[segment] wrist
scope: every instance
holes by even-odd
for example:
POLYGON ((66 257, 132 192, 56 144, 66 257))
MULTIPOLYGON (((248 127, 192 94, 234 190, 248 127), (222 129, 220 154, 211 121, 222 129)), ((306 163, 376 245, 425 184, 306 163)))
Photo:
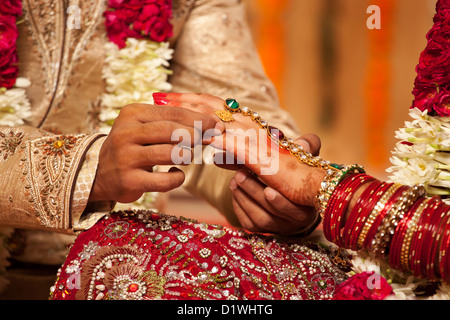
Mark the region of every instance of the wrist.
POLYGON ((325 170, 326 174, 325 178, 320 182, 320 186, 316 195, 315 202, 315 206, 323 220, 325 211, 329 205, 329 202, 331 197, 340 183, 347 177, 351 175, 363 175, 365 172, 363 168, 358 165, 346 166, 343 165, 329 164, 325 170))

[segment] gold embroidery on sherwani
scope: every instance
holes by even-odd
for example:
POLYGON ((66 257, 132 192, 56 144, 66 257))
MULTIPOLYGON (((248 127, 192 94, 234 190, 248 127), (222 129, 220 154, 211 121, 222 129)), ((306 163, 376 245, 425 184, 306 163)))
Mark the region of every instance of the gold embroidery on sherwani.
MULTIPOLYGON (((42 60, 42 68, 45 85, 45 91, 50 100, 50 104, 47 110, 47 115, 53 107, 58 107, 62 100, 63 100, 75 67, 86 46, 102 20, 105 1, 101 0, 23 0, 23 8, 29 29, 42 60), (80 9, 79 13, 81 21, 80 27, 67 27, 69 9, 72 5, 80 9)), ((41 126, 46 118, 45 116, 39 126, 41 126)))
POLYGON ((21 143, 23 139, 23 132, 17 128, 5 129, 4 132, 0 131, 0 161, 6 161, 10 155, 14 154, 17 148, 21 143))
POLYGON ((59 229, 66 229, 70 228, 72 223, 69 214, 71 206, 73 183, 85 151, 92 142, 92 136, 82 135, 67 135, 61 136, 44 137, 26 142, 25 171, 27 182, 25 186, 26 191, 29 197, 29 201, 34 211, 42 226, 59 229))

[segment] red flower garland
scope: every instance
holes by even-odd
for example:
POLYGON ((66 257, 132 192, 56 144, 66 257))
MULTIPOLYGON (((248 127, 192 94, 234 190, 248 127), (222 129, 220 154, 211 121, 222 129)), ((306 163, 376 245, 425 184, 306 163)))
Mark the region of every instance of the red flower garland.
POLYGON ((18 31, 16 23, 17 21, 17 17, 22 14, 22 5, 20 0, 2 0, 0 3, 0 88, 4 88, 9 89, 13 87, 16 81, 19 72, 18 61, 17 48, 16 44, 18 36, 18 31))
POLYGON ((173 28, 170 22, 172 15, 172 0, 108 0, 108 9, 104 12, 106 29, 109 40, 117 45, 121 49, 125 47, 127 38, 134 38, 141 39, 148 38, 153 41, 158 42, 166 41, 173 33, 173 28))
POLYGON ((415 99, 411 108, 417 108, 423 111, 427 110, 429 115, 450 116, 450 0, 439 0, 436 5, 437 13, 434 18, 434 25, 427 35, 428 44, 426 48, 421 54, 419 63, 416 69, 418 74, 415 81, 415 87, 413 91, 415 99))
POLYGON ((333 300, 382 300, 394 293, 392 287, 388 283, 386 279, 372 272, 362 272, 351 277, 346 281, 337 287, 333 300))

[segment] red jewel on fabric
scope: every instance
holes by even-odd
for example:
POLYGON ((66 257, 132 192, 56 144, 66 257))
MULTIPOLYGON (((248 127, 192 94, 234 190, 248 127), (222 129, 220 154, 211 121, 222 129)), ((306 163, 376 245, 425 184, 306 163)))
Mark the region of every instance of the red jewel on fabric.
POLYGON ((128 288, 128 291, 131 292, 135 292, 139 289, 139 285, 134 283, 132 284, 130 284, 128 288))

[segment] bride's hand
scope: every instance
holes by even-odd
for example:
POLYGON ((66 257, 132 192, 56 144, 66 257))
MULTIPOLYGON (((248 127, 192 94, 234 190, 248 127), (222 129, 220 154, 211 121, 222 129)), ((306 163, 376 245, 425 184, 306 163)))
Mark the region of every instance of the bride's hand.
MULTIPOLYGON (((213 138, 211 145, 218 149, 233 154, 234 164, 243 163, 248 170, 255 173, 264 184, 278 191, 291 201, 300 205, 315 206, 315 196, 325 175, 323 170, 300 164, 297 159, 288 152, 280 147, 269 138, 267 134, 259 134, 266 131, 248 116, 237 113, 233 114, 234 121, 222 123, 224 127, 224 134, 213 138), (244 134, 250 132, 256 132, 252 135, 245 135, 245 143, 235 143, 244 134), (269 167, 263 163, 270 159, 269 167)), ((181 93, 170 93, 168 94, 158 94, 154 96, 156 104, 182 107, 195 111, 215 115, 215 111, 224 110, 224 100, 220 98, 206 94, 181 93)), ((218 156, 215 160, 222 160, 218 156)), ((229 162, 226 167, 230 167, 229 162)))
MULTIPOLYGON (((284 235, 288 235, 301 233, 303 234, 307 231, 312 231, 315 226, 316 218, 315 210, 313 207, 298 205, 289 200, 276 190, 264 184, 255 175, 251 173, 245 168, 237 171, 230 182, 230 187, 232 191, 232 198, 234 211, 241 225, 246 229, 253 232, 274 233, 284 235)), ((320 139, 315 135, 304 135, 295 141, 314 155, 319 155, 320 149, 320 139)))

